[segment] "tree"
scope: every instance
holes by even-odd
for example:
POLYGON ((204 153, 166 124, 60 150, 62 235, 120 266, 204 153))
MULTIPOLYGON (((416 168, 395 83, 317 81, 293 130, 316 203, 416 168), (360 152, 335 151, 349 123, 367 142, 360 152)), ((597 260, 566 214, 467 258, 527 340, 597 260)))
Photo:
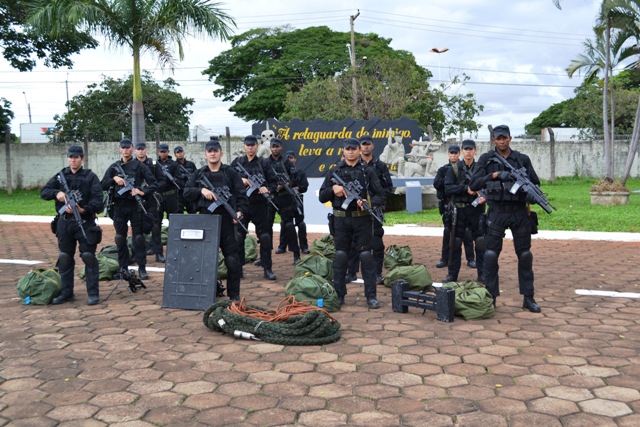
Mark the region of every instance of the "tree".
MULTIPOLYGON (((61 130, 59 142, 82 140, 86 132, 91 141, 119 141, 123 135, 129 135, 131 131, 132 102, 130 98, 134 80, 130 74, 126 79, 116 79, 105 77, 101 83, 89 85, 85 93, 74 96, 68 103, 69 113, 53 116, 57 127, 61 130)), ((155 82, 149 73, 143 73, 141 77, 145 98, 146 139, 153 139, 155 126, 160 125, 163 140, 185 140, 188 136, 189 117, 192 112, 189 108, 195 101, 191 98, 185 98, 175 90, 177 83, 169 77, 161 85, 155 82)))
POLYGON ((4 142, 4 133, 11 130, 10 124, 14 117, 14 113, 11 109, 11 102, 4 98, 0 98, 0 137, 3 139, 0 142, 4 142))
MULTIPOLYGON (((232 48, 222 53, 210 61, 209 66, 203 73, 221 87, 213 92, 214 96, 222 98, 226 101, 236 101, 230 109, 237 116, 246 120, 261 120, 271 117, 280 119, 285 109, 285 101, 288 92, 298 92, 312 80, 332 78, 337 75, 344 75, 350 72, 350 59, 346 46, 350 41, 349 33, 335 32, 324 26, 295 29, 286 26, 277 28, 260 28, 251 30, 231 38, 232 48)), ((388 57, 401 60, 412 55, 407 51, 393 50, 389 45, 392 40, 383 38, 375 34, 356 34, 356 43, 359 57, 376 58, 388 57)))
POLYGON ((219 3, 213 3, 209 0, 24 0, 28 8, 28 21, 38 33, 57 38, 74 29, 105 37, 113 46, 130 48, 133 58, 133 73, 132 138, 134 142, 145 141, 145 128, 140 60, 143 53, 149 51, 156 55, 160 64, 174 66, 176 59, 173 48, 177 49, 177 58, 182 61, 184 55, 182 42, 185 38, 194 34, 205 35, 223 40, 228 38, 231 24, 235 26, 234 20, 218 8, 219 3))
POLYGON ((0 48, 4 57, 12 67, 20 71, 31 71, 36 65, 36 59, 43 60, 45 66, 54 68, 71 67, 73 63, 70 58, 71 55, 85 49, 95 48, 99 43, 88 34, 72 30, 64 33, 54 38, 46 34, 38 34, 26 26, 25 2, 21 0, 0 0, 0 48))

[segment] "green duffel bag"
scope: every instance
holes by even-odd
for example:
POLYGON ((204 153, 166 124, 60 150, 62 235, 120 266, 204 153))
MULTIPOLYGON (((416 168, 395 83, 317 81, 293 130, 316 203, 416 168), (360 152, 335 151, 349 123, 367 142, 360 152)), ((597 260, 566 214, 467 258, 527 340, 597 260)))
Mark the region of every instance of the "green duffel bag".
MULTIPOLYGON (((113 276, 119 269, 119 265, 118 261, 100 253, 96 255, 99 266, 99 281, 106 281, 111 280, 113 276)), ((78 274, 81 279, 86 280, 86 267, 78 274)))
POLYGON ((322 254, 329 259, 333 260, 335 256, 335 246, 333 236, 329 235, 325 235, 318 239, 314 240, 310 247, 310 252, 317 252, 322 254))
POLYGON ((56 297, 60 295, 61 289, 61 278, 57 268, 34 268, 19 280, 16 286, 16 291, 25 304, 48 305, 56 297))
POLYGON ((98 255, 101 255, 112 259, 118 261, 118 250, 116 245, 108 245, 106 246, 102 247, 98 255))
POLYGON ((226 279, 228 274, 228 270, 225 263, 224 262, 224 256, 221 250, 219 250, 218 255, 217 277, 218 280, 222 280, 226 279))
POLYGON ((168 235, 168 226, 164 226, 164 224, 161 228, 161 242, 163 246, 165 246, 167 245, 168 235))
POLYGON ((296 264, 294 268, 294 274, 297 276, 308 272, 309 273, 322 277, 331 283, 333 282, 333 261, 322 254, 318 252, 311 252, 311 253, 301 258, 296 264))
POLYGON ((412 252, 409 246, 390 245, 386 248, 383 263, 387 270, 392 270, 399 266, 408 266, 412 265, 413 261, 413 257, 412 252))
POLYGON ((244 244, 245 256, 245 262, 251 262, 255 261, 258 257, 258 242, 256 238, 247 234, 245 238, 244 244))
POLYGON ((433 281, 425 266, 421 264, 414 264, 414 265, 394 267, 385 277, 383 282, 385 286, 390 288, 392 283, 397 280, 402 279, 410 283, 410 290, 415 291, 428 291, 432 290, 432 285, 433 281))
POLYGON ((455 314, 460 316, 467 320, 484 319, 493 317, 495 310, 492 297, 488 290, 480 283, 472 281, 467 281, 463 282, 454 282, 444 283, 443 286, 453 288, 455 292, 455 314))
POLYGON ((306 301, 310 301, 312 305, 325 309, 330 312, 338 311, 340 307, 338 301, 338 297, 331 283, 321 277, 307 272, 290 280, 285 287, 285 296, 293 295, 298 302, 306 301))

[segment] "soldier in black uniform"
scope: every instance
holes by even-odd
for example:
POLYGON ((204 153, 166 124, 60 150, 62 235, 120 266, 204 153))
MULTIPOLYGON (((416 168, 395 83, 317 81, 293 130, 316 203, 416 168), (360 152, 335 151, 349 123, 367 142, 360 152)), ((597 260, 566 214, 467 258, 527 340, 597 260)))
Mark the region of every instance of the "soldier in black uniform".
MULTIPOLYGON (((260 177, 265 180, 264 184, 254 191, 249 198, 249 209, 240 221, 247 227, 250 221, 254 223, 260 247, 260 255, 261 265, 264 270, 264 278, 276 281, 276 277, 272 270, 272 260, 271 256, 272 244, 272 235, 269 222, 269 203, 267 197, 271 197, 269 193, 276 193, 276 178, 266 158, 256 157, 257 147, 257 138, 251 134, 244 138, 244 147, 246 155, 235 158, 231 164, 235 169, 239 163, 250 175, 260 177)), ((240 227, 236 227, 240 265, 245 264, 244 242, 247 233, 240 227)), ((250 191, 251 184, 247 176, 240 172, 245 190, 250 191)))
POLYGON ((334 275, 334 287, 338 296, 340 305, 344 304, 347 291, 345 280, 349 254, 353 244, 359 253, 363 274, 365 294, 369 308, 376 309, 380 307, 376 294, 376 277, 373 257, 371 249, 371 242, 373 235, 373 218, 364 210, 362 201, 370 197, 370 204, 372 208, 381 208, 385 201, 385 191, 380 184, 373 169, 360 160, 360 144, 358 140, 353 138, 349 138, 344 141, 344 160, 337 163, 336 167, 329 171, 320 189, 319 197, 320 203, 332 202, 334 227, 334 238, 336 251, 333 263, 334 275), (346 209, 342 209, 342 204, 346 200, 344 187, 332 180, 334 172, 347 184, 354 181, 359 182, 362 188, 357 200, 353 200, 346 209))
POLYGON ((484 278, 486 287, 494 298, 494 304, 500 293, 498 272, 499 268, 498 259, 501 252, 506 228, 512 231, 515 252, 518 259, 518 278, 520 294, 524 296, 523 307, 537 314, 541 309, 534 299, 534 289, 533 256, 531 252, 531 222, 527 205, 527 195, 522 189, 513 194, 509 190, 515 184, 510 174, 495 156, 501 156, 516 168, 525 168, 529 179, 534 185, 539 185, 540 181, 527 155, 510 149, 509 145, 511 140, 509 126, 501 125, 493 129, 492 139, 497 149, 482 155, 479 159, 469 187, 473 191, 484 190, 489 207, 485 232, 484 278))
POLYGON ((133 256, 138 265, 140 278, 144 280, 149 278, 146 268, 146 257, 144 231, 149 232, 151 228, 148 220, 145 216, 140 204, 142 198, 154 192, 157 184, 154 176, 145 164, 132 156, 132 141, 124 138, 120 143, 121 160, 117 161, 128 177, 121 177, 114 164, 107 168, 101 182, 102 189, 106 191, 113 191, 113 201, 114 205, 113 220, 115 231, 115 243, 118 249, 118 260, 121 269, 127 269, 130 261, 127 243, 128 223, 131 222, 133 246, 133 256), (118 194, 118 190, 127 185, 125 178, 133 178, 135 188, 122 194, 118 194))
POLYGON ((186 200, 194 203, 199 213, 220 215, 221 223, 220 248, 224 256, 224 261, 228 271, 227 282, 227 294, 231 300, 240 301, 240 282, 242 269, 238 255, 238 245, 233 224, 248 211, 248 201, 240 175, 232 167, 222 164, 223 153, 219 141, 210 139, 205 146, 205 156, 207 164, 192 174, 184 189, 184 195, 186 200), (211 190, 207 189, 200 181, 204 175, 214 187, 227 187, 231 196, 228 201, 237 214, 233 218, 223 206, 218 206, 212 213, 207 209, 217 198, 211 190))
MULTIPOLYGON (((293 261, 294 265, 300 260, 300 248, 298 242, 294 221, 297 213, 297 207, 294 198, 287 192, 282 183, 286 182, 292 189, 294 185, 292 178, 294 174, 294 166, 289 160, 282 156, 282 141, 277 138, 271 138, 270 145, 271 154, 268 158, 270 167, 274 173, 278 180, 277 193, 274 197, 282 223, 280 234, 284 234, 288 246, 293 253, 293 261)), ((275 209, 270 208, 270 229, 273 230, 273 225, 275 218, 275 209)))
MULTIPOLYGON (((393 185, 387 165, 383 162, 373 157, 374 144, 370 135, 364 135, 359 139, 361 146, 361 158, 363 162, 373 169, 385 193, 384 195, 385 199, 390 196, 393 185)), ((371 244, 373 254, 376 276, 376 283, 381 284, 383 281, 382 271, 385 252, 385 248, 383 240, 384 232, 383 225, 374 219, 373 222, 373 236, 371 244)), ((352 246, 349 262, 348 272, 346 280, 350 282, 356 280, 359 263, 359 256, 352 246)))
MULTIPOLYGON (((444 189, 444 181, 447 172, 451 165, 459 160, 460 149, 458 145, 454 144, 449 147, 448 156, 449 154, 449 162, 438 169, 433 184, 437 193, 439 213, 442 216, 444 229, 443 230, 441 257, 440 261, 436 264, 436 268, 443 268, 448 266, 450 233, 450 219, 447 209, 448 199, 445 198, 444 189)), ((473 241, 465 239, 463 242, 468 267, 472 268, 476 268, 476 264, 473 253, 473 241)))
MULTIPOLYGON (((294 152, 290 150, 286 152, 287 159, 292 163, 293 167, 292 172, 293 188, 297 189, 301 196, 303 198, 308 189, 309 183, 305 171, 296 166, 297 159, 294 152)), ((297 209, 294 213, 294 224, 297 229, 297 236, 301 253, 306 254, 310 254, 307 236, 306 225, 304 221, 304 205, 302 208, 302 214, 298 214, 297 209)), ((281 229, 279 246, 275 252, 279 254, 286 252, 287 243, 286 240, 286 233, 283 233, 284 228, 284 224, 281 220, 281 229)), ((292 250, 291 246, 288 250, 292 250)))
MULTIPOLYGON (((177 179, 183 189, 189 178, 197 169, 195 163, 185 159, 185 153, 182 146, 176 146, 174 149, 174 153, 175 161, 178 166, 178 175, 177 179)), ((195 206, 184 199, 183 190, 180 190, 178 196, 178 205, 177 212, 182 213, 186 212, 190 214, 196 213, 195 206)))
POLYGON ((161 238, 162 225, 165 214, 168 220, 170 215, 178 212, 178 193, 181 189, 177 177, 179 173, 178 165, 173 160, 169 154, 169 144, 163 143, 158 145, 158 158, 155 164, 155 174, 158 180, 158 186, 156 190, 158 197, 158 204, 155 213, 154 227, 152 229, 152 238, 154 250, 156 254, 156 262, 165 263, 166 259, 163 252, 163 246, 161 238))
POLYGON ((57 263, 61 279, 61 294, 52 300, 52 304, 61 304, 74 299, 74 276, 76 244, 78 244, 81 259, 85 265, 86 283, 88 298, 87 305, 95 305, 99 303, 99 266, 95 255, 97 244, 101 242, 102 234, 100 227, 96 225, 96 214, 103 209, 103 195, 99 179, 93 171, 83 168, 84 153, 81 146, 73 145, 68 148, 67 156, 69 165, 49 180, 40 193, 41 197, 45 200, 55 200, 56 213, 67 204, 64 213, 57 215, 55 223, 55 233, 57 237, 60 252, 57 263), (77 223, 71 207, 67 205, 68 199, 62 180, 58 175, 64 175, 69 191, 78 191, 80 195, 77 205, 78 212, 82 219, 82 224, 77 223), (81 226, 86 236, 86 240, 82 232, 81 226))
POLYGON ((442 282, 456 282, 460 271, 462 255, 462 245, 464 240, 475 242, 477 266, 478 270, 477 281, 484 282, 482 275, 484 252, 484 240, 483 231, 480 227, 480 220, 485 208, 485 197, 479 196, 476 191, 469 190, 469 183, 476 166, 475 158, 476 148, 475 140, 464 140, 462 143, 463 159, 448 167, 445 179, 445 198, 453 198, 452 202, 457 210, 457 218, 455 226, 455 243, 452 253, 452 259, 448 264, 448 273, 442 282))

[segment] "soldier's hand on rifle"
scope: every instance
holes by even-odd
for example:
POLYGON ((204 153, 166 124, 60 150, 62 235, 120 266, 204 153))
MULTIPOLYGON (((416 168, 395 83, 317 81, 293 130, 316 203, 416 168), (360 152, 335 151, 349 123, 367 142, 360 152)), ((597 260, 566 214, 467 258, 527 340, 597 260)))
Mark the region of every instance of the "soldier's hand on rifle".
POLYGON ((269 190, 265 187, 263 186, 259 188, 259 193, 262 194, 268 194, 269 192, 269 190))
POLYGON ((134 196, 138 195, 142 197, 146 194, 141 190, 137 188, 133 188, 131 191, 131 194, 134 196))
POLYGON ((125 179, 119 176, 114 176, 114 178, 113 178, 116 184, 120 186, 124 186, 126 183, 125 179))
POLYGON ((240 210, 239 212, 238 210, 236 219, 233 219, 234 224, 240 223, 238 222, 243 218, 243 214, 240 210))
POLYGON ((364 206, 362 200, 358 200, 356 201, 357 205, 361 211, 364 211, 364 206))
POLYGON ((66 195, 63 191, 59 191, 56 195, 56 199, 60 202, 66 204, 67 202, 66 195))
POLYGON ((507 181, 511 179, 511 174, 507 171, 497 171, 492 173, 492 179, 496 180, 497 179, 501 181, 507 181))
POLYGON ((332 186, 332 187, 334 194, 338 197, 346 197, 346 195, 344 189, 341 185, 336 185, 338 184, 332 186))
POLYGON ((244 186, 246 187, 250 187, 251 185, 250 181, 246 178, 242 177, 244 178, 241 178, 244 186))
POLYGON ((207 200, 218 200, 215 198, 215 194, 213 192, 206 188, 202 188, 201 191, 202 196, 207 200))

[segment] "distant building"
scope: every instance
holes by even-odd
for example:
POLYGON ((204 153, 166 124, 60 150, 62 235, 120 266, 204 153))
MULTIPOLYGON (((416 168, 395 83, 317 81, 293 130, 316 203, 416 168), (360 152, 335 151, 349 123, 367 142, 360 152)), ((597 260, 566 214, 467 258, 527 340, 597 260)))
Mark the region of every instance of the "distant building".
POLYGON ((22 123, 20 126, 20 143, 43 143, 54 142, 59 133, 55 123, 22 123))

